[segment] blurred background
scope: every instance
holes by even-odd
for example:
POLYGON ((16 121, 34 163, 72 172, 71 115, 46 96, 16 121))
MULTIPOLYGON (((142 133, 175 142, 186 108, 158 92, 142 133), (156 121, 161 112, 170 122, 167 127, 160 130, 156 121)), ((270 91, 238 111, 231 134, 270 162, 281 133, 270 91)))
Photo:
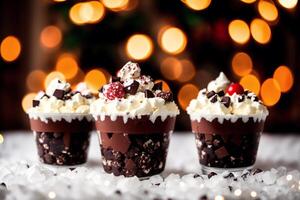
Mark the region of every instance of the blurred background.
POLYGON ((29 0, 25 1, 9 0, 0 0, 0 7, 0 123, 0 131, 11 130, 28 129, 28 121, 24 111, 30 107, 34 95, 41 90, 56 76, 69 81, 74 88, 79 82, 86 82, 94 92, 109 80, 110 74, 115 74, 117 70, 129 60, 139 62, 143 73, 164 81, 164 88, 171 87, 182 112, 177 121, 176 130, 181 131, 190 129, 188 117, 184 111, 190 100, 196 97, 199 89, 204 87, 223 70, 230 79, 257 93, 269 108, 270 114, 265 128, 267 132, 300 132, 300 89, 299 85, 300 65, 300 12, 298 0, 229 0, 225 1, 209 0, 113 0, 84 1, 64 0, 29 0))

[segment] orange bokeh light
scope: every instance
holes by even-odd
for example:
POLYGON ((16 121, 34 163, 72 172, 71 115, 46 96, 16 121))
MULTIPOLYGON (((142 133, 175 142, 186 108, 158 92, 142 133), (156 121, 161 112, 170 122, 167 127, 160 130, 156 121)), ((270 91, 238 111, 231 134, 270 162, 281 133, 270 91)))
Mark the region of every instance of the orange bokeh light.
POLYGON ((84 81, 92 92, 95 93, 97 93, 100 88, 107 83, 107 79, 105 75, 105 73, 103 73, 102 69, 92 69, 94 70, 90 70, 86 75, 84 79, 84 81))
POLYGON ((186 108, 189 104, 191 100, 197 97, 198 93, 198 88, 193 84, 185 84, 185 85, 181 87, 178 93, 178 100, 181 107, 185 110, 186 108))
POLYGON ((25 112, 29 110, 28 109, 32 107, 32 100, 35 98, 36 94, 37 93, 30 93, 28 94, 27 94, 23 97, 22 102, 22 107, 25 112))
POLYGON ((249 90, 256 94, 257 95, 259 94, 260 88, 260 82, 256 76, 252 74, 249 74, 241 78, 240 83, 244 88, 249 90))
POLYGON ((234 41, 239 44, 243 44, 247 43, 250 38, 250 32, 249 27, 246 22, 242 20, 237 19, 232 21, 231 21, 228 27, 228 30, 229 34, 233 41, 234 41))
POLYGON ((279 66, 275 71, 273 75, 273 77, 278 83, 280 87, 281 92, 287 92, 292 88, 294 81, 294 79, 292 71, 286 66, 279 66))
POLYGON ((195 66, 193 64, 190 60, 184 59, 182 60, 181 61, 182 68, 181 72, 182 71, 180 75, 177 79, 179 82, 186 82, 190 80, 195 76, 196 72, 195 66))
POLYGON ((40 36, 40 41, 43 46, 47 48, 53 48, 59 45, 62 39, 62 35, 61 30, 56 26, 51 26, 53 25, 49 26, 48 26, 43 29, 40 36))
POLYGON ((181 76, 182 72, 182 65, 180 61, 177 58, 173 57, 166 57, 162 62, 160 68, 161 72, 165 78, 167 78, 169 80, 175 80, 179 78, 181 76))
POLYGON ((162 91, 170 91, 170 88, 167 82, 163 80, 156 80, 154 81, 155 83, 162 82, 162 91))
POLYGON ((250 4, 255 2, 257 0, 241 0, 242 2, 250 4))
POLYGON ((280 5, 284 7, 284 8, 291 9, 295 8, 298 2, 298 0, 279 0, 277 1, 281 4, 280 5))
POLYGON ((253 66, 251 58, 247 53, 243 52, 238 52, 233 56, 231 64, 233 72, 237 75, 240 76, 244 76, 248 74, 252 71, 253 66))
POLYGON ((261 88, 261 96, 263 101, 265 105, 270 106, 272 106, 276 104, 280 99, 281 95, 280 86, 276 80, 272 78, 268 78, 270 79, 265 80, 262 85, 261 88))
POLYGON ((270 21, 275 21, 278 17, 278 11, 276 7, 273 2, 274 1, 268 0, 260 0, 258 3, 258 9, 259 13, 265 20, 270 21))
POLYGON ((33 71, 32 71, 27 75, 26 82, 27 87, 30 91, 37 92, 44 89, 44 81, 46 77, 46 73, 44 71, 40 70, 35 70, 33 71))
POLYGON ((64 80, 65 82, 66 79, 64 75, 65 74, 60 73, 62 72, 55 71, 53 71, 47 75, 44 81, 44 88, 47 88, 49 84, 53 79, 58 78, 61 80, 64 80))
POLYGON ((67 53, 63 53, 58 59, 56 65, 56 69, 57 71, 62 73, 66 79, 70 79, 76 76, 77 73, 79 68, 75 57, 73 54, 67 53))
POLYGON ((126 44, 126 49, 127 55, 131 58, 135 60, 143 60, 149 58, 153 51, 153 44, 151 39, 147 35, 141 34, 135 34, 129 38, 126 44))
POLYGON ((113 11, 117 11, 126 10, 129 4, 129 0, 102 0, 102 2, 106 8, 107 8, 113 11))
POLYGON ((159 46, 160 45, 162 49, 168 53, 173 54, 178 54, 182 52, 186 48, 187 42, 187 38, 184 32, 180 29, 176 27, 172 27, 168 26, 167 27, 163 27, 159 32, 158 37, 159 46))
POLYGON ((194 10, 198 10, 197 11, 206 9, 211 4, 211 0, 182 0, 188 7, 194 10))
POLYGON ((8 62, 10 62, 14 61, 19 57, 21 50, 21 45, 19 39, 14 36, 8 36, 1 42, 0 49, 0 54, 3 59, 8 62))
POLYGON ((271 38, 271 30, 269 26, 264 20, 260 19, 257 18, 252 21, 250 25, 251 33, 251 34, 255 41, 256 41, 261 44, 265 44, 269 42, 271 38))

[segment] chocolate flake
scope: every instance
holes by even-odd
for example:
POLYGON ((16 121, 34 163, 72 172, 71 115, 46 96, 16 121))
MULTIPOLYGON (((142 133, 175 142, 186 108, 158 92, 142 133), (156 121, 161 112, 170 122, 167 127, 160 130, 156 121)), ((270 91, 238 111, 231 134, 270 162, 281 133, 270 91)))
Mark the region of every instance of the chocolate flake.
POLYGON ((230 172, 230 173, 225 175, 224 177, 225 179, 229 178, 233 178, 234 176, 234 174, 230 172))
POLYGON ((162 90, 162 87, 163 83, 162 82, 158 82, 156 83, 155 83, 152 89, 154 91, 158 90, 162 90))
POLYGON ((219 97, 223 97, 225 94, 226 93, 222 90, 217 93, 217 94, 219 97))
POLYGON ((134 80, 133 83, 128 86, 124 87, 125 92, 131 95, 135 95, 139 87, 139 82, 138 82, 134 80))
POLYGON ((39 106, 40 102, 39 100, 33 100, 32 102, 32 106, 35 107, 39 106))
POLYGON ((173 93, 169 91, 167 92, 161 92, 157 94, 157 97, 163 98, 166 102, 172 102, 173 100, 173 93))
POLYGON ((211 91, 206 94, 207 98, 209 98, 213 97, 216 93, 213 91, 211 91))
POLYGON ((225 96, 221 99, 221 103, 223 103, 225 107, 229 108, 227 107, 229 107, 231 102, 230 97, 226 96, 225 96))
POLYGON ((209 180, 212 176, 214 176, 218 174, 214 172, 210 172, 208 175, 209 180))
POLYGON ((65 92, 64 90, 56 89, 53 94, 53 96, 54 96, 58 99, 63 99, 65 92))
POLYGON ((98 91, 101 93, 103 93, 104 87, 102 85, 101 87, 98 91))
POLYGON ((145 97, 147 98, 151 98, 155 97, 152 91, 148 90, 146 90, 145 93, 145 97))
POLYGON ((216 96, 215 94, 211 99, 210 101, 213 103, 217 102, 218 98, 217 94, 216 96))
POLYGON ((115 76, 111 76, 111 82, 120 82, 121 78, 120 80, 120 77, 115 76))
POLYGON ((262 170, 258 168, 257 168, 251 171, 252 176, 253 175, 257 174, 262 172, 262 170))

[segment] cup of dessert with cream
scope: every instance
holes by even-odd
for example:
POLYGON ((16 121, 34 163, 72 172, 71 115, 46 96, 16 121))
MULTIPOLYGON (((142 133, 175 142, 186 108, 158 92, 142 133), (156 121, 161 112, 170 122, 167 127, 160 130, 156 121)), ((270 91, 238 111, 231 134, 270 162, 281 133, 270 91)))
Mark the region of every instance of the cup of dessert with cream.
POLYGON ((90 92, 86 88, 81 86, 81 90, 77 91, 72 91, 69 83, 58 79, 54 79, 50 83, 46 90, 47 91, 40 91, 33 101, 32 109, 31 107, 27 113, 29 117, 31 128, 35 136, 39 158, 44 164, 61 165, 74 165, 86 163, 90 137, 90 132, 93 127, 93 119, 89 112, 90 104, 94 99, 90 92))
POLYGON ((99 97, 91 106, 91 111, 95 120, 97 130, 99 134, 102 159, 104 169, 107 173, 111 173, 116 176, 123 175, 127 177, 133 176, 146 177, 160 173, 164 170, 169 143, 169 139, 170 135, 173 131, 176 117, 179 113, 179 110, 173 99, 173 95, 171 91, 162 91, 162 82, 154 83, 153 79, 149 76, 141 75, 141 69, 137 63, 129 62, 118 71, 117 76, 111 78, 111 81, 100 89, 99 97))
POLYGON ((264 127, 264 123, 268 115, 268 111, 266 107, 253 92, 245 89, 238 83, 231 83, 222 71, 217 78, 209 83, 207 87, 199 91, 197 98, 192 100, 187 108, 191 121, 192 131, 195 135, 196 145, 198 150, 199 160, 201 166, 204 173, 228 171, 241 171, 245 169, 250 168, 255 164, 260 137, 264 127))

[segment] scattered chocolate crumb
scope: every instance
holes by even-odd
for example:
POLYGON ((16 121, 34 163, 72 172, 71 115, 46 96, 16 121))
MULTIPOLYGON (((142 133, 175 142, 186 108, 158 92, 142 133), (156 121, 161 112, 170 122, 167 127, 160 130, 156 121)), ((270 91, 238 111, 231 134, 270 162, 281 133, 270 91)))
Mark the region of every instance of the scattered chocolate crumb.
POLYGON ((147 98, 151 98, 155 97, 152 91, 148 90, 145 90, 145 97, 147 98))
POLYGON ((58 99, 63 99, 65 92, 64 90, 56 89, 53 94, 53 96, 54 96, 58 99))
POLYGON ((211 91, 206 94, 207 98, 209 98, 213 97, 216 93, 213 91, 211 91))
POLYGON ((158 82, 156 83, 155 83, 152 89, 154 91, 158 90, 162 90, 162 87, 163 83, 162 82, 158 82))
POLYGON ((212 176, 214 176, 218 174, 214 172, 210 172, 208 175, 209 180, 212 176))
POLYGON ((217 94, 219 97, 223 97, 225 94, 226 93, 222 90, 217 93, 217 94))
POLYGON ((230 101, 231 103, 230 97, 226 96, 225 96, 221 99, 221 103, 223 103, 225 107, 229 108, 228 107, 230 106, 230 101))
POLYGON ((217 94, 216 96, 215 94, 211 99, 210 101, 213 103, 217 102, 218 98, 217 94))
POLYGON ((157 97, 163 98, 166 102, 172 102, 173 100, 173 93, 169 91, 167 92, 161 92, 157 94, 157 97))
POLYGON ((111 76, 111 82, 120 82, 121 78, 120 80, 120 77, 115 76, 111 76))
POLYGON ((35 107, 39 106, 40 102, 39 100, 33 100, 32 102, 32 106, 35 107))
POLYGON ((135 95, 139 87, 139 82, 138 82, 134 80, 133 83, 128 86, 124 87, 125 92, 131 95, 135 95))

